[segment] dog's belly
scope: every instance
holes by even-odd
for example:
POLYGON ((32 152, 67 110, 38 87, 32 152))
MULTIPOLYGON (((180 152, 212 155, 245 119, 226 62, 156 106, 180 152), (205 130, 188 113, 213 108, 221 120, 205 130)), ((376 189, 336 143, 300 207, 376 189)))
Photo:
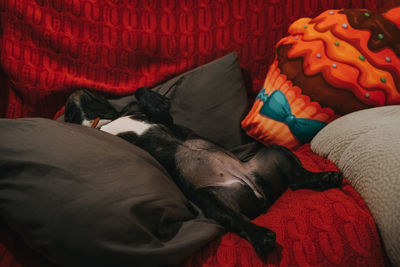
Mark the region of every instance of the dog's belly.
POLYGON ((216 150, 214 145, 202 139, 196 139, 192 140, 184 141, 184 145, 178 147, 175 157, 177 167, 184 178, 186 183, 191 186, 194 190, 210 186, 235 187, 242 185, 243 186, 247 186, 251 189, 258 199, 263 199, 264 197, 262 192, 254 182, 250 175, 243 165, 243 163, 227 152, 219 148, 216 150))
POLYGON ((134 119, 132 116, 128 116, 119 118, 106 125, 101 127, 101 130, 114 135, 129 132, 136 134, 138 138, 136 143, 140 147, 146 150, 156 158, 167 170, 172 171, 168 167, 170 161, 174 161, 175 169, 181 175, 183 179, 181 183, 185 184, 187 188, 198 189, 213 186, 229 188, 235 190, 239 187, 244 187, 249 188, 258 199, 264 200, 265 197, 262 191, 254 181, 248 172, 243 163, 227 151, 203 139, 192 139, 183 141, 176 138, 165 128, 158 125, 134 119), (176 150, 169 147, 172 143, 176 144, 176 150))

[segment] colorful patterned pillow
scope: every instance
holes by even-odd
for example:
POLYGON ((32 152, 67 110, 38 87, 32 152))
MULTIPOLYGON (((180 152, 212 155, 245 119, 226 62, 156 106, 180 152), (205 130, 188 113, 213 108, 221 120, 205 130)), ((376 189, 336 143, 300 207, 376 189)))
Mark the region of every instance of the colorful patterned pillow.
POLYGON ((266 144, 276 144, 283 145, 289 148, 295 148, 302 144, 310 141, 320 129, 333 120, 344 114, 359 110, 377 106, 400 104, 400 6, 381 15, 368 10, 362 9, 328 10, 314 19, 306 18, 299 19, 289 27, 290 35, 280 40, 276 46, 276 57, 269 69, 263 88, 259 93, 249 113, 242 122, 242 127, 248 135, 266 144))

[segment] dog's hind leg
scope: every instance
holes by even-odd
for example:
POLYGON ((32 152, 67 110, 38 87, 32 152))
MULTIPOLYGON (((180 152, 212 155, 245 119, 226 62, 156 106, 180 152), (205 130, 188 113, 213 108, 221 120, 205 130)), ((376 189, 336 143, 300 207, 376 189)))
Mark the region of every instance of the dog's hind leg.
POLYGON ((262 149, 247 163, 250 167, 256 179, 256 181, 265 191, 265 195, 272 195, 273 199, 277 198, 288 186, 292 189, 308 188, 318 190, 325 190, 331 188, 339 187, 341 185, 343 177, 340 173, 332 171, 328 172, 312 172, 305 169, 296 155, 286 148, 282 146, 270 146, 262 149))
POLYGON ((289 158, 294 158, 290 161, 297 163, 292 163, 292 167, 287 169, 286 174, 288 178, 288 183, 289 187, 293 190, 304 188, 304 189, 325 190, 332 188, 336 188, 341 186, 343 179, 343 177, 341 173, 335 171, 321 172, 312 172, 305 169, 296 155, 286 148, 281 146, 279 150, 283 153, 289 158))
POLYGON ((267 228, 255 225, 245 216, 239 212, 236 211, 230 204, 231 195, 232 191, 228 188, 213 186, 198 189, 193 193, 194 201, 203 211, 207 217, 213 219, 223 226, 228 232, 233 232, 246 239, 251 243, 255 250, 260 255, 264 255, 269 252, 272 251, 275 245, 276 235, 273 231, 267 228))
POLYGON ((301 167, 291 178, 289 184, 289 186, 292 190, 301 189, 327 190, 328 189, 340 187, 343 181, 343 177, 341 173, 335 171, 321 172, 311 172, 301 167))

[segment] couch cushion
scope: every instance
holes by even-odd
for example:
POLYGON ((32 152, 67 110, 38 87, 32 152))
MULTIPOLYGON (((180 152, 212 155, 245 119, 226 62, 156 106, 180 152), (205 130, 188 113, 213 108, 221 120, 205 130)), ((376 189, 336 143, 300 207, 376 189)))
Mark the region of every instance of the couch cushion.
POLYGON ((161 264, 177 264, 221 232, 221 227, 204 217, 183 195, 162 167, 146 152, 117 137, 89 128, 57 122, 45 119, 20 119, 16 120, 0 119, 0 214, 6 223, 21 236, 27 244, 53 262, 65 266, 157 266, 161 264))
POLYGON ((158 92, 164 94, 171 99, 171 114, 176 124, 183 125, 191 129, 201 136, 229 149, 247 143, 248 139, 242 129, 240 124, 248 109, 249 104, 246 89, 236 53, 231 53, 226 56, 204 65, 182 75, 176 77, 152 89, 158 92))

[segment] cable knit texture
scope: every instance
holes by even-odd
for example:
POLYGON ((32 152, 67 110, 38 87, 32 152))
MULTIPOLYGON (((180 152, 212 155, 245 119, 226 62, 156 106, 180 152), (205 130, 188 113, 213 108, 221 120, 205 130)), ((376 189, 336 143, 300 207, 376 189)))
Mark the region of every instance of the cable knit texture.
MULTIPOLYGON (((228 0, 141 0, 38 0, 34 1, 2 0, 0 4, 0 64, 0 116, 11 118, 35 116, 50 117, 63 105, 73 86, 87 86, 110 95, 124 95, 132 93, 140 86, 151 86, 192 68, 227 54, 232 51, 237 51, 250 91, 255 94, 262 86, 267 70, 273 59, 275 43, 285 35, 290 24, 300 17, 314 17, 326 9, 337 8, 365 8, 376 10, 382 8, 383 0, 305 0, 228 0)), ((255 220, 258 224, 267 226, 277 232, 278 246, 264 262, 257 256, 247 241, 229 233, 205 247, 186 261, 183 266, 384 266, 383 252, 373 219, 362 199, 349 183, 345 183, 342 189, 333 189, 322 193, 309 190, 287 191, 268 212, 255 220)), ((46 266, 43 260, 6 229, 4 225, 0 225, 0 266, 46 266)), ((316 171, 336 169, 332 163, 312 153, 307 144, 297 152, 307 168, 316 171)))
POLYGON ((34 1, 4 0, 0 2, 1 26, 1 67, 11 81, 1 92, 1 115, 11 118, 33 116, 51 117, 63 104, 65 99, 71 92, 71 86, 84 85, 113 94, 121 95, 131 93, 141 86, 150 86, 184 71, 215 59, 232 51, 238 51, 239 61, 248 79, 250 90, 256 92, 261 88, 268 67, 273 59, 275 43, 285 35, 291 22, 303 16, 314 17, 328 8, 353 7, 364 7, 375 11, 383 5, 379 0, 308 0, 303 2, 295 0, 276 1, 244 0, 166 0, 160 1, 154 0, 132 1, 114 0, 101 1, 91 0, 38 0, 34 1))

